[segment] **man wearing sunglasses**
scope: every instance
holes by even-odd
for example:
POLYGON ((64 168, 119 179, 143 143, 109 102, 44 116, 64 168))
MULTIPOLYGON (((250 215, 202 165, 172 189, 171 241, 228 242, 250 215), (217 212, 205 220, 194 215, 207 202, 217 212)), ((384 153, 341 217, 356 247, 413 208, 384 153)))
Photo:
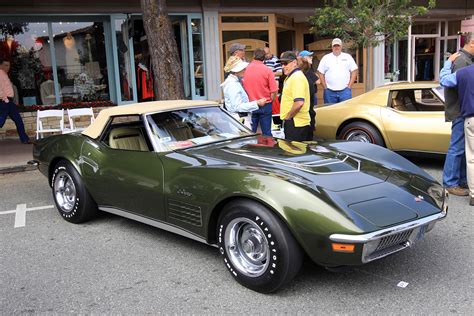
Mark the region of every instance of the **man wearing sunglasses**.
POLYGON ((284 82, 281 101, 280 116, 283 121, 285 139, 295 141, 302 141, 309 140, 310 130, 310 117, 309 113, 310 99, 308 82, 303 72, 297 66, 297 57, 295 53, 291 51, 287 51, 281 54, 280 61, 284 74, 287 76, 284 82))

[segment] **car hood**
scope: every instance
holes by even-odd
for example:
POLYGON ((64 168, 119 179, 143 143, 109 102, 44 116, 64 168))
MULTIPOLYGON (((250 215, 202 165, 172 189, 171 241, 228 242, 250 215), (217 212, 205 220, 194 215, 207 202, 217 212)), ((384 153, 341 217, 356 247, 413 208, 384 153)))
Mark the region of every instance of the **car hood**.
POLYGON ((218 146, 209 146, 188 151, 188 153, 194 155, 202 161, 206 160, 206 165, 229 164, 236 168, 250 169, 254 172, 264 172, 295 179, 301 183, 311 183, 330 191, 342 191, 359 187, 383 183, 389 177, 391 170, 373 161, 362 159, 328 146, 324 146, 314 142, 309 144, 261 136, 232 142, 218 146))
POLYGON ((199 167, 211 168, 216 167, 234 168, 249 171, 253 173, 262 173, 283 179, 311 190, 316 194, 328 198, 339 206, 340 211, 357 222, 361 228, 364 222, 380 228, 439 213, 444 200, 442 187, 420 169, 396 154, 378 146, 367 147, 360 143, 360 147, 366 150, 372 148, 371 152, 363 154, 354 150, 355 143, 333 143, 303 143, 265 137, 254 137, 185 150, 187 154, 193 156, 193 161, 199 161, 199 167), (380 152, 384 153, 385 159, 374 161, 383 157, 380 152), (350 150, 343 150, 346 146, 350 150))

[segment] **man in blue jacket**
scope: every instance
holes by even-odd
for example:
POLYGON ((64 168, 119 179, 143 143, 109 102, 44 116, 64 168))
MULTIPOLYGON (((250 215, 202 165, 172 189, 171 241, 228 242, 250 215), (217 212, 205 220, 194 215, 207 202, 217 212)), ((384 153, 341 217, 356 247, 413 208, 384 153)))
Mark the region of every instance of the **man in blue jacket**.
POLYGON ((451 72, 452 64, 460 55, 459 53, 455 53, 446 61, 443 68, 440 73, 440 84, 445 87, 457 87, 462 118, 464 118, 464 129, 466 150, 467 178, 469 189, 470 201, 470 205, 474 207, 474 64, 460 69, 454 73, 451 72))

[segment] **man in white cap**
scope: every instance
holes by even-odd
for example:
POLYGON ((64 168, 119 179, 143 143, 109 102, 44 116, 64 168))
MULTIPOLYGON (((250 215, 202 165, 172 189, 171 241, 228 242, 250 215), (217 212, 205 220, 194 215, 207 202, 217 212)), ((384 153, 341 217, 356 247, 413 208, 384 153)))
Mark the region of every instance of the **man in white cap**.
POLYGON ((338 103, 352 98, 352 87, 356 79, 358 68, 354 60, 350 54, 342 52, 342 41, 338 38, 334 38, 332 42, 332 53, 327 54, 322 58, 317 70, 324 89, 323 97, 325 103, 338 103))

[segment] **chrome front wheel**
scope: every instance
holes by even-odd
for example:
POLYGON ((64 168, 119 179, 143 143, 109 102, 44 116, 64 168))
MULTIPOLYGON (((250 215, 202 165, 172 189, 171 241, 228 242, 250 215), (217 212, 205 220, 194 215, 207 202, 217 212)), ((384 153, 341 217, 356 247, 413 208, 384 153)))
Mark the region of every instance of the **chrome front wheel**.
POLYGON ((262 275, 267 270, 269 263, 269 259, 270 253, 268 241, 264 233, 256 223, 246 218, 240 217, 231 221, 228 225, 225 232, 225 246, 230 260, 237 270, 243 274, 250 277, 257 277, 262 275))
POLYGON ((277 290, 293 279, 301 266, 303 255, 301 249, 284 222, 269 209, 260 203, 244 199, 236 199, 224 206, 218 220, 217 235, 217 243, 225 265, 233 277, 243 286, 262 293, 269 293, 277 290))

